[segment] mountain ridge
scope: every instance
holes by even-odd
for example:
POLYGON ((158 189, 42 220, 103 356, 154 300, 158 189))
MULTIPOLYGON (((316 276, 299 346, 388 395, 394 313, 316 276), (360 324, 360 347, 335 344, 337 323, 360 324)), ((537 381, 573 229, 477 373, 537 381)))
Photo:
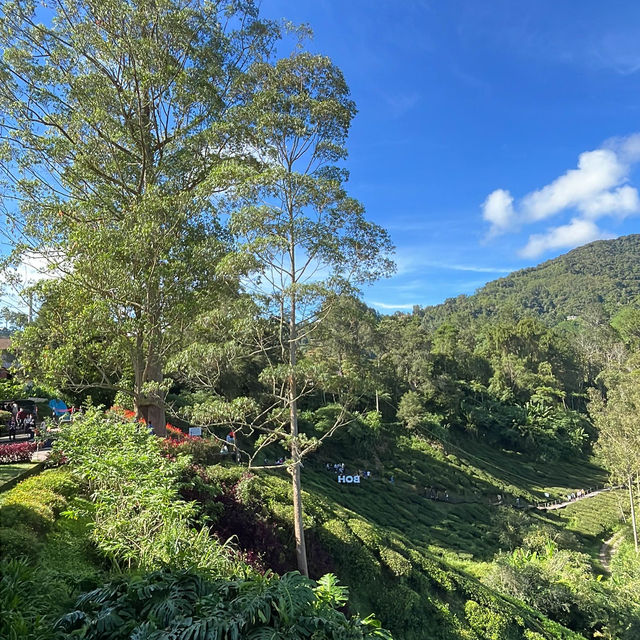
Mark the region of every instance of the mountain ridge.
POLYGON ((491 318, 506 315, 517 318, 527 315, 537 315, 552 325, 562 322, 569 316, 596 312, 608 318, 614 315, 618 307, 625 304, 633 304, 640 299, 640 234, 633 234, 609 240, 599 240, 577 248, 533 267, 528 267, 487 283, 473 294, 449 298, 441 304, 419 308, 418 313, 424 317, 426 324, 437 326, 446 320, 450 315, 491 318))

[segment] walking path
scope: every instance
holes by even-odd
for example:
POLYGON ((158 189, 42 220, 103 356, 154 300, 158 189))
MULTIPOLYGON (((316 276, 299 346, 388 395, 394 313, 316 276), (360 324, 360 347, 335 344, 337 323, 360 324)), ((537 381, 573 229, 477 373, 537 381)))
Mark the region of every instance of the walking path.
POLYGON ((609 491, 620 488, 620 486, 616 486, 612 487, 608 487, 600 489, 587 493, 580 497, 574 499, 548 505, 537 505, 536 508, 540 510, 547 510, 547 511, 560 509, 579 501, 588 498, 593 497, 601 493, 609 491))
POLYGON ((611 574, 610 567, 611 559, 624 539, 624 531, 618 531, 611 537, 602 544, 599 554, 599 559, 603 569, 607 574, 611 574))
POLYGON ((43 462, 47 460, 51 454, 52 450, 51 447, 47 449, 40 450, 34 452, 31 459, 32 462, 43 462))

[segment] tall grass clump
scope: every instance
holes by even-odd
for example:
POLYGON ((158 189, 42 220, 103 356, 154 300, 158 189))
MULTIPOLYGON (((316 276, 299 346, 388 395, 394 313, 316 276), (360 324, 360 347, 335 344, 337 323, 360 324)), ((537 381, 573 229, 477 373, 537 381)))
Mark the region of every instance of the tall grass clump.
POLYGON ((64 427, 55 446, 58 452, 68 460, 73 473, 87 483, 92 500, 95 504, 93 538, 98 548, 118 568, 138 568, 148 572, 162 568, 183 569, 205 569, 217 575, 232 575, 247 569, 228 548, 211 535, 206 527, 194 528, 197 511, 196 504, 179 499, 178 479, 190 461, 187 455, 169 459, 163 455, 160 440, 148 432, 145 425, 91 407, 85 415, 64 427))

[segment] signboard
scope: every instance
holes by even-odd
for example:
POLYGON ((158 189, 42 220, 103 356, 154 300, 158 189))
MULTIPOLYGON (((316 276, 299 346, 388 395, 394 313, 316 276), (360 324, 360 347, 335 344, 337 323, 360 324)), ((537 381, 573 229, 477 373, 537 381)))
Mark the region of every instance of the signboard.
POLYGON ((202 435, 202 428, 200 427, 189 427, 189 436, 196 437, 201 437, 202 435))
POLYGON ((337 478, 338 483, 351 484, 360 484, 360 475, 338 475, 337 478))

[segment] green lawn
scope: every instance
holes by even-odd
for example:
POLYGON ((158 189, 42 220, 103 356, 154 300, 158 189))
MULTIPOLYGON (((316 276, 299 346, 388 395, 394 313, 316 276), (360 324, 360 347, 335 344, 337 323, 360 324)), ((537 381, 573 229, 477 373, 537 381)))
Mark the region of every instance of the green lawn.
POLYGON ((2 490, 2 486, 9 481, 35 466, 35 464, 30 462, 26 462, 24 463, 15 463, 3 465, 0 465, 0 490, 2 490))

